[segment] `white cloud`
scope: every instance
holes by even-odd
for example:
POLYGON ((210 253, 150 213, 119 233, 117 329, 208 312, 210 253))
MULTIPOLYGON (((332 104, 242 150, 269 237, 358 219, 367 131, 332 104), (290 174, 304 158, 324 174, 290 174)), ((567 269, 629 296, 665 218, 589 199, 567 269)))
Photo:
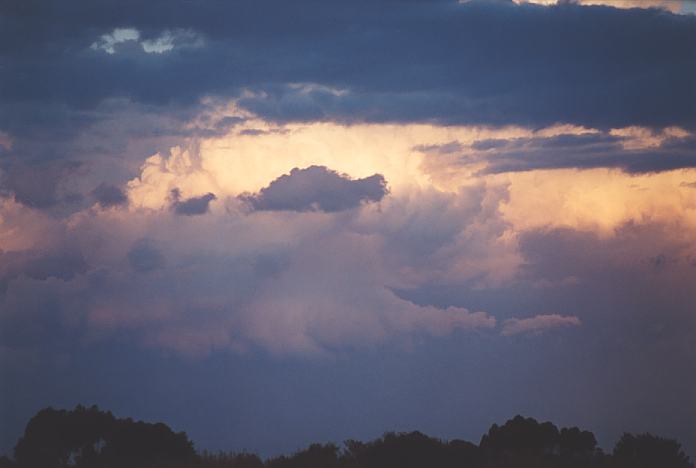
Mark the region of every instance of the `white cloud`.
POLYGON ((176 47, 185 47, 190 48, 201 47, 203 44, 203 39, 193 31, 180 29, 172 31, 166 30, 159 37, 142 41, 141 46, 146 53, 153 53, 160 54, 168 52, 172 50, 176 47))
MULTIPOLYGON (((680 0, 575 0, 580 5, 588 6, 595 5, 602 5, 617 8, 658 8, 677 13, 684 13, 688 12, 688 7, 687 2, 680 0)), ((546 5, 553 5, 562 4, 562 0, 512 0, 516 3, 521 4, 528 3, 546 5)))
POLYGON ((141 42, 143 49, 146 53, 156 53, 160 54, 172 50, 174 47, 174 37, 169 31, 165 31, 162 35, 155 39, 147 40, 141 42))
POLYGON ((200 35, 190 30, 181 29, 173 30, 165 30, 158 36, 153 38, 140 41, 141 34, 136 28, 116 28, 110 33, 102 35, 99 40, 92 43, 91 49, 96 50, 102 50, 109 54, 116 54, 116 45, 128 42, 137 42, 142 48, 145 53, 152 54, 161 54, 172 51, 176 47, 201 47, 203 44, 203 40, 200 35))
POLYGON ((140 37, 140 34, 138 30, 134 28, 116 28, 110 33, 102 35, 99 40, 91 44, 91 49, 96 50, 100 49, 109 54, 113 54, 116 52, 115 45, 131 41, 138 41, 140 37))

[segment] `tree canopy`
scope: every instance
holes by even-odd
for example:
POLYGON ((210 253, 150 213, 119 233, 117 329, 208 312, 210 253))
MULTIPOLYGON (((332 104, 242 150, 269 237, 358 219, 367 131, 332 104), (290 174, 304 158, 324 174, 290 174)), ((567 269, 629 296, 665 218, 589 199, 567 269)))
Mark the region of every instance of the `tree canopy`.
POLYGON ((444 441, 418 432, 398 433, 390 432, 372 441, 347 440, 342 444, 314 444, 293 454, 262 460, 258 455, 247 453, 197 453, 185 432, 176 433, 163 423, 151 423, 117 418, 110 412, 78 405, 74 410, 43 409, 31 418, 15 447, 14 458, 0 457, 0 468, 162 468, 166 467, 193 468, 695 468, 677 441, 647 434, 624 434, 610 455, 599 449, 593 433, 574 427, 558 429, 554 424, 520 416, 514 417, 501 426, 493 424, 477 445, 463 440, 444 441))
POLYGON ((180 463, 194 459, 196 454, 192 443, 184 432, 176 433, 163 423, 152 424, 130 419, 117 419, 109 412, 100 411, 96 406, 89 408, 78 406, 72 411, 49 409, 40 410, 27 424, 24 435, 20 438, 15 448, 15 460, 20 467, 35 468, 150 466, 174 462, 180 463))

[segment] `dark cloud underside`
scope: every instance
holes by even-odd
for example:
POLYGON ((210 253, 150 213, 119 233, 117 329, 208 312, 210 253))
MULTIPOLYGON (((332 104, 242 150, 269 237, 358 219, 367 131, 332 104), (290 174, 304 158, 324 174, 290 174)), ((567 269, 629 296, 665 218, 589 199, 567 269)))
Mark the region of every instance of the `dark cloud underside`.
POLYGON ((696 125, 696 59, 691 49, 696 40, 696 17, 642 9, 621 10, 605 7, 516 5, 504 2, 350 2, 210 2, 24 2, 5 5, 0 34, 4 67, 0 98, 5 104, 0 126, 19 131, 22 123, 12 121, 17 109, 49 104, 70 109, 88 109, 107 97, 122 97, 157 105, 174 102, 191 107, 203 95, 238 97, 245 87, 265 92, 241 99, 244 106, 268 118, 280 120, 399 121, 438 121, 443 123, 548 125, 562 121, 600 128, 640 125, 654 127, 696 125), (103 35, 123 27, 137 28, 143 41, 156 39, 169 30, 200 37, 196 47, 174 47, 164 53, 148 53, 133 40, 114 45, 114 54, 89 47, 103 35), (313 83, 321 86, 308 89, 298 88, 294 83, 313 83))
POLYGON ((473 144, 471 149, 484 150, 494 149, 492 155, 484 156, 488 166, 483 172, 494 173, 526 171, 538 169, 551 169, 568 168, 589 169, 603 167, 619 168, 629 173, 645 173, 687 168, 696 166, 696 139, 690 138, 667 140, 656 146, 633 149, 627 149, 622 146, 623 138, 604 134, 586 134, 584 135, 561 135, 549 138, 523 138, 507 140, 483 140, 473 144))
POLYGON ((201 196, 188 198, 189 199, 180 200, 180 193, 178 189, 173 189, 171 193, 172 199, 172 206, 176 214, 188 216, 202 215, 208 212, 210 203, 217 198, 213 193, 208 193, 201 196))
POLYGON ((262 211, 315 211, 336 212, 358 207, 362 202, 373 202, 381 200, 387 192, 386 181, 382 175, 376 174, 362 179, 352 180, 348 177, 322 166, 313 166, 303 169, 295 168, 288 174, 280 176, 257 194, 239 197, 255 210, 262 211))
POLYGON ((93 190, 92 194, 98 203, 103 207, 110 207, 126 205, 128 203, 128 199, 126 195, 119 187, 102 183, 93 190))

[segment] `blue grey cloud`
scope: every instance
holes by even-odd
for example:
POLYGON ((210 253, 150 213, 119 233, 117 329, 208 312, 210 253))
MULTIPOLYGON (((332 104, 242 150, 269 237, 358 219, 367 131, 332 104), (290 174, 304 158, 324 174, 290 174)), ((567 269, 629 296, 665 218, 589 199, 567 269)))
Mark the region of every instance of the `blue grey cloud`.
POLYGON ((2 43, 21 46, 0 48, 6 67, 0 98, 9 105, 1 117, 2 126, 20 127, 10 119, 17 107, 57 104, 84 110, 109 97, 124 97, 157 105, 174 102, 193 106, 202 95, 239 97, 244 88, 262 89, 265 94, 243 99, 243 104, 267 117, 282 120, 438 121, 448 123, 518 124, 540 126, 566 121, 596 127, 696 125, 693 84, 696 77, 696 61, 689 48, 696 40, 696 17, 646 9, 620 10, 608 7, 565 4, 552 7, 496 2, 412 2, 396 1, 356 2, 349 8, 337 2, 235 2, 230 4, 177 2, 118 2, 108 1, 61 4, 40 1, 4 6, 2 43), (206 39, 199 48, 178 47, 174 41, 166 53, 148 53, 136 40, 119 43, 111 54, 89 46, 123 27, 139 32, 139 41, 156 41, 175 30, 206 39), (295 87, 296 82, 322 85, 308 90, 295 87))
POLYGON ((213 193, 208 193, 201 196, 188 198, 188 199, 181 200, 180 191, 176 188, 171 191, 172 205, 175 213, 179 215, 191 216, 204 214, 208 212, 210 203, 217 198, 213 193))
POLYGON ((158 247, 156 242, 150 239, 144 238, 135 242, 127 254, 128 261, 133 269, 139 272, 147 272, 161 268, 165 263, 165 256, 158 247))
MULTIPOLYGON (((6 166, 5 171, 0 180, 0 187, 4 193, 12 194, 16 201, 32 208, 52 208, 62 203, 75 204, 82 200, 82 196, 66 183, 69 178, 75 175, 82 166, 81 162, 66 160, 60 160, 41 163, 26 164, 18 163, 6 166)), ((2 161, 0 161, 0 169, 2 166, 2 161)))
POLYGON ((112 207, 126 205, 128 204, 128 199, 126 194, 118 187, 113 185, 102 183, 91 192, 93 196, 102 207, 112 207))
POLYGON ((693 137, 678 139, 667 139, 657 146, 632 149, 627 149, 623 145, 627 138, 601 133, 588 133, 579 135, 564 134, 552 137, 534 137, 528 138, 480 140, 472 144, 471 148, 482 153, 478 153, 486 161, 487 165, 483 172, 488 173, 516 172, 540 169, 551 169, 570 168, 587 169, 603 167, 619 168, 629 173, 645 173, 687 168, 696 166, 696 141, 693 137))
POLYGON ((304 169, 295 168, 288 174, 283 175, 270 183, 268 187, 264 188, 257 194, 240 196, 240 198, 249 204, 254 210, 263 211, 315 211, 336 212, 358 207, 364 202, 373 202, 381 200, 388 192, 386 181, 382 175, 377 174, 361 179, 353 180, 347 176, 338 173, 323 166, 311 166, 304 169))
POLYGON ((72 279, 76 275, 83 273, 90 268, 79 250, 63 246, 63 249, 54 252, 26 251, 17 251, 3 252, 0 248, 0 297, 10 282, 21 276, 37 280, 45 280, 51 278, 66 280, 72 279))

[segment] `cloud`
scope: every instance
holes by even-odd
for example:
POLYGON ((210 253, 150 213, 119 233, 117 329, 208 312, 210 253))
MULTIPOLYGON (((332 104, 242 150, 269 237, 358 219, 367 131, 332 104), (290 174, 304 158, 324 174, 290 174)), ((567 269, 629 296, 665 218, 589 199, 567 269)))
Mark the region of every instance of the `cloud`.
POLYGON ((567 168, 589 169, 604 167, 619 168, 630 173, 659 172, 696 166, 696 138, 687 132, 678 137, 656 134, 652 134, 652 141, 642 141, 638 138, 597 131, 580 134, 566 134, 526 138, 480 140, 473 143, 470 148, 478 155, 472 161, 477 164, 484 160, 486 167, 483 172, 495 173, 567 168))
POLYGON ((110 207, 123 206, 128 204, 128 199, 126 194, 117 186, 102 183, 93 190, 92 193, 93 197, 97 200, 101 207, 106 208, 110 207))
POLYGON ((155 38, 145 40, 140 43, 145 53, 153 53, 160 54, 172 51, 175 47, 198 48, 203 46, 203 39, 194 31, 182 29, 172 31, 168 30, 164 31, 161 35, 155 38))
POLYGON ((44 209, 55 207, 62 204, 70 205, 79 204, 82 199, 82 195, 75 191, 75 177, 84 166, 80 161, 58 160, 40 163, 28 164, 11 164, 3 174, 0 180, 0 189, 4 188, 14 196, 15 200, 29 207, 44 209))
POLYGON ((444 144, 426 145, 416 145, 413 150, 425 153, 446 154, 456 153, 460 152, 464 150, 464 146, 460 142, 456 141, 452 141, 444 144))
POLYGON ((303 169, 295 168, 271 182, 268 187, 262 188, 258 194, 239 197, 257 211, 313 211, 336 212, 358 207, 363 203, 380 201, 388 192, 385 179, 382 175, 377 174, 364 178, 355 180, 322 166, 315 165, 303 169))
POLYGON ((506 336, 521 334, 530 334, 535 335, 543 333, 553 329, 577 326, 581 325, 580 319, 574 316, 563 316, 556 314, 539 315, 529 318, 520 319, 516 318, 508 319, 503 322, 501 333, 506 336))
MULTIPOLYGON (((395 124, 424 123, 432 125, 538 129, 564 122, 610 133, 611 129, 639 126, 650 129, 678 126, 692 130, 696 123, 691 82, 696 81, 696 64, 685 45, 696 42, 696 17, 640 8, 626 10, 565 4, 551 7, 500 2, 454 2, 400 3, 396 9, 382 8, 380 2, 363 2, 354 9, 336 9, 333 4, 271 2, 268 7, 288 22, 268 18, 267 9, 246 1, 202 6, 175 0, 176 8, 156 0, 144 6, 131 0, 116 4, 108 0, 83 8, 64 4, 60 10, 48 4, 6 8, 0 43, 22 43, 22 48, 2 48, 3 85, 0 89, 0 127, 13 143, 2 147, 2 169, 81 160, 92 178, 79 181, 80 190, 58 193, 23 193, 18 197, 37 207, 72 212, 80 203, 78 198, 105 180, 118 186, 130 178, 141 157, 188 144, 187 138, 220 136, 242 121, 255 119, 265 126, 242 128, 248 135, 303 122, 395 124), (218 18, 228 18, 227 27, 220 27, 218 18), (361 20, 367 15, 373 19, 368 25, 361 20), (56 24, 56 14, 68 19, 56 24), (222 117, 224 109, 236 111, 222 117), (655 31, 649 38, 642 32, 655 31)), ((490 160, 488 170, 493 173, 557 167, 618 167, 634 173, 694 167, 693 144, 627 151, 606 139, 603 149, 589 145, 584 148, 501 148, 501 156, 490 160)), ((452 138, 437 142, 414 141, 412 146, 431 144, 456 153, 452 138)), ((391 176, 380 171, 393 187, 391 176)))
POLYGON ((458 350, 475 349, 483 355, 479 370, 515 375, 530 361, 581 384, 576 389, 559 379, 535 379, 564 398, 581 388, 595 407, 617 407, 613 414, 639 414, 644 409, 692 424, 693 362, 696 201, 694 148, 696 59, 690 45, 696 43, 696 17, 640 8, 623 10, 567 4, 549 7, 498 2, 358 2, 348 7, 337 2, 217 2, 106 0, 86 3, 14 2, 3 9, 0 48, 2 75, 0 118, 0 332, 4 348, 78 360, 105 343, 119 349, 151 347, 193 357, 228 351, 293 356, 339 354, 374 348, 433 350, 457 357, 447 369, 461 369, 458 350), (577 327, 555 341, 517 340, 498 335, 541 333, 556 326, 577 327), (511 319, 520 310, 561 310, 565 314, 511 319), (95 209, 82 195, 121 209, 95 209), (655 396, 671 405, 654 409, 655 396))
POLYGON ((4 252, 0 251, 0 257, 2 264, 0 271, 0 292, 5 291, 9 283, 23 275, 34 280, 44 281, 50 278, 56 278, 64 280, 69 280, 80 274, 84 274, 89 268, 79 250, 64 245, 57 249, 46 251, 29 250, 4 252))
POLYGON ((2 131, 0 131, 0 148, 1 148, 7 151, 12 149, 13 143, 12 137, 7 133, 2 131))
POLYGON ((202 97, 213 96, 236 101, 265 118, 282 121, 330 120, 344 122, 435 122, 443 124, 520 125, 536 128, 563 122, 604 129, 636 125, 659 128, 675 125, 693 128, 696 122, 691 84, 696 76, 696 64, 687 45, 696 42, 696 18, 691 15, 676 15, 653 9, 627 9, 567 4, 549 7, 501 2, 455 2, 401 3, 398 9, 384 9, 381 2, 362 2, 357 9, 336 9, 334 3, 299 2, 291 6, 276 0, 266 8, 248 3, 196 5, 180 0, 170 15, 156 14, 172 4, 154 0, 145 7, 136 2, 102 2, 90 8, 64 7, 65 22, 48 29, 43 27, 56 13, 48 5, 35 8, 29 17, 21 7, 7 10, 1 43, 16 43, 18 35, 23 38, 21 52, 3 48, 3 63, 7 63, 0 98, 6 103, 0 115, 0 127, 14 135, 14 128, 40 127, 63 120, 68 111, 82 109, 82 120, 97 119, 98 114, 85 113, 106 100, 126 96, 138 103, 165 107, 177 103, 188 109, 199 107, 202 97), (137 46, 144 57, 116 52, 130 43, 137 46), (211 38, 204 48, 177 47, 178 42, 195 45, 200 37, 211 38), (104 54, 85 55, 82 49, 90 44, 104 54), (34 118, 37 102, 46 111, 42 121, 34 118), (94 42, 94 24, 107 31, 94 42), (268 7, 287 22, 268 18, 268 7), (221 17, 229 19, 224 28, 217 21, 221 17), (361 20, 367 15, 374 19, 367 25, 361 20))
POLYGON ((243 327, 254 340, 275 353, 319 354, 346 349, 369 347, 387 342, 411 342, 423 336, 447 336, 458 330, 484 330, 494 328, 496 319, 483 311, 474 312, 462 307, 440 308, 415 304, 396 295, 385 282, 394 281, 390 272, 384 269, 382 252, 377 242, 367 236, 345 232, 314 237, 304 242, 291 252, 286 267, 262 283, 257 297, 244 311, 243 327))
POLYGON ((148 272, 163 267, 165 263, 165 258, 163 254, 157 246, 157 242, 146 238, 137 240, 128 252, 127 255, 128 260, 133 269, 139 272, 148 272))
POLYGON ((174 188, 171 192, 172 204, 175 213, 179 215, 192 216, 204 214, 208 212, 210 203, 217 198, 213 193, 208 193, 198 197, 193 197, 183 200, 180 199, 181 197, 179 189, 174 188))
MULTIPOLYGON (((0 324, 23 320, 19 310, 41 310, 39 302, 54 304, 45 314, 68 327, 70 336, 85 336, 89 342, 117 341, 127 336, 130 343, 198 357, 221 350, 270 352, 275 355, 320 356, 379 346, 411 347, 438 337, 457 336, 470 330, 493 330, 497 319, 489 313, 463 305, 439 307, 414 303, 396 292, 443 276, 484 279, 489 268, 485 262, 498 262, 496 274, 502 270, 496 243, 485 240, 499 235, 500 227, 484 219, 496 213, 484 190, 476 188, 452 195, 428 190, 407 199, 384 199, 381 207, 368 203, 360 210, 347 210, 340 216, 327 216, 323 211, 258 211, 251 216, 239 208, 234 198, 225 198, 226 210, 215 210, 206 217, 180 216, 176 211, 183 203, 187 212, 207 212, 209 197, 182 198, 180 192, 174 192, 170 206, 138 207, 135 202, 119 210, 93 210, 90 206, 68 218, 55 217, 10 201, 3 205, 2 218, 18 229, 0 232, 2 245, 14 254, 30 249, 61 253, 69 242, 79 251, 85 263, 71 275, 61 273, 59 277, 32 274, 24 262, 4 276, 7 294, 0 294, 0 324), (37 217, 49 225, 32 232, 37 217), (23 221, 13 210, 30 217, 23 221), (195 209, 184 204, 195 199, 195 209), (27 235, 10 237, 19 230, 27 235)), ((350 179, 321 167, 320 181, 327 177, 331 186, 347 187, 340 195, 340 206, 360 204, 365 195, 361 181, 366 180, 384 195, 383 178, 350 179)), ((175 177, 198 177, 211 162, 203 152, 191 167, 178 164, 194 156, 174 152, 156 167, 181 169, 177 176, 169 172, 160 175, 164 188, 186 181, 175 177)), ((156 181, 146 165, 136 181, 156 181)), ((46 318, 39 323, 22 327, 39 331, 46 318)), ((247 164, 252 161, 243 154, 235 155, 247 164)), ((31 347, 37 343, 32 339, 21 345, 31 347)))
MULTIPOLYGON (((573 2, 582 5, 604 5, 616 8, 658 8, 667 10, 676 13, 686 10, 684 1, 680 0, 593 0, 576 0, 573 2)), ((544 5, 563 4, 563 0, 512 0, 516 3, 535 3, 544 5)))
POLYGON ((140 34, 138 30, 133 28, 115 28, 112 32, 102 35, 99 40, 91 44, 90 48, 96 50, 100 49, 109 54, 114 54, 116 51, 116 45, 132 41, 138 41, 140 37, 140 34))
MULTIPOLYGON (((559 408, 615 407, 614 419, 633 418, 637 407, 650 408, 650 418, 690 429, 693 380, 687 370, 694 368, 694 225, 694 190, 679 184, 696 180, 692 170, 628 176, 620 171, 535 171, 470 177, 457 161, 462 153, 421 154, 412 147, 459 142, 465 150, 474 139, 528 137, 531 131, 428 127, 307 125, 287 128, 289 132, 239 136, 240 126, 227 136, 149 158, 126 185, 130 202, 124 209, 95 209, 90 205, 64 219, 4 197, 0 206, 0 244, 7 255, 0 258, 0 330, 7 357, 33 354, 40 363, 86 359, 104 348, 137 354, 194 357, 196 366, 228 360, 311 366, 318 356, 331 356, 331 362, 348 362, 359 356, 372 363, 374 356, 392 356, 410 383, 415 361, 430 382, 433 369, 458 370, 446 393, 460 395, 461 383, 474 374, 487 376, 478 392, 525 387, 526 397, 512 391, 513 406, 537 401, 541 391, 559 408), (330 167, 359 179, 382 173, 392 189, 389 197, 336 215, 318 211, 245 211, 236 197, 245 191, 257 193, 279 174, 310 165, 330 167), (220 199, 207 216, 178 216, 167 197, 173 187, 181 187, 180 200, 214 191, 220 199), (30 268, 28 260, 68 251, 78 252, 83 260, 69 271, 67 258, 30 268), (513 318, 520 310, 564 311, 561 317, 513 318), (545 332, 547 339, 515 339, 545 332), (671 406, 650 405, 657 395, 671 406), (528 387, 530 377, 545 385, 528 387), (637 399, 626 402, 627 391, 637 399)), ((356 366, 356 376, 364 375, 364 365, 356 366)), ((19 368, 24 357, 11 361, 19 368)), ((269 128, 253 121, 253 128, 269 128)))
POLYGON ((112 32, 102 35, 99 40, 92 43, 90 47, 93 50, 101 50, 110 55, 115 54, 119 45, 134 42, 138 44, 142 47, 142 51, 148 54, 163 54, 171 51, 176 47, 192 47, 194 48, 203 46, 203 41, 201 37, 193 31, 184 29, 165 30, 158 36, 140 41, 141 37, 141 32, 134 28, 115 28, 112 32))
MULTIPOLYGON (((605 245, 572 229, 557 238, 535 225, 519 221, 536 216, 547 225, 551 218, 566 226, 575 226, 565 217, 582 211, 575 202, 589 200, 587 187, 609 187, 611 198, 594 189, 603 210, 588 204, 591 221, 630 205, 632 211, 615 218, 652 219, 667 226, 677 218, 688 224, 674 231, 690 233, 691 190, 679 187, 680 182, 694 180, 691 171, 630 177, 617 171, 606 171, 613 179, 603 179, 588 171, 570 181, 555 172, 536 180, 533 174, 467 176, 455 162, 474 140, 492 138, 508 141, 478 151, 494 153, 507 145, 527 145, 567 148, 606 144, 602 131, 583 138, 568 137, 570 130, 477 129, 430 126, 375 126, 303 125, 281 127, 282 131, 243 136, 244 128, 277 128, 260 120, 236 124, 230 134, 151 156, 127 185, 129 205, 120 210, 96 210, 89 206, 63 219, 3 198, 1 218, 10 229, 0 229, 2 248, 15 255, 28 251, 56 254, 70 247, 79 251, 85 263, 71 275, 32 275, 23 261, 4 277, 7 291, 0 308, 17 321, 21 311, 38 302, 55 304, 56 319, 85 325, 75 331, 97 341, 127 339, 139 346, 163 348, 198 357, 221 350, 269 352, 280 355, 323 355, 381 346, 409 346, 438 337, 465 338, 467 329, 492 337, 497 316, 505 329, 529 322, 502 311, 499 303, 480 303, 480 295, 501 293, 500 302, 516 300, 514 285, 521 284, 532 295, 583 288, 595 267, 608 262, 578 252, 599 252, 619 265, 617 277, 628 277, 620 262, 641 254, 644 274, 672 277, 675 267, 693 275, 688 248, 675 249, 665 232, 610 231, 619 240, 605 245), (248 213, 236 197, 246 191, 269 208, 248 213), (451 182, 442 182, 426 163, 431 156, 420 151, 437 152, 438 168, 452 174, 451 182), (451 303, 440 298, 441 288, 461 291, 462 297, 451 303), (521 192, 533 209, 515 211, 521 192), (640 196, 655 198, 652 205, 626 202, 640 196), (362 206, 329 216, 324 211, 347 206, 362 206), (613 189, 619 184, 640 186, 625 193, 613 189), (186 212, 211 213, 207 216, 180 216, 181 205, 186 212), (221 201, 210 211, 211 196, 213 188, 221 201), (393 188, 390 197, 384 197, 386 179, 393 188), (551 184, 538 194, 529 187, 551 184), (660 255, 669 260, 654 268, 660 255), (636 236, 643 240, 635 245, 627 242, 636 236), (438 152, 443 144, 455 151, 438 152)), ((593 309, 578 310, 560 300, 547 308, 566 311, 588 327, 602 325, 592 319, 593 309)), ((627 136, 614 135, 610 140, 625 143, 627 136)))

